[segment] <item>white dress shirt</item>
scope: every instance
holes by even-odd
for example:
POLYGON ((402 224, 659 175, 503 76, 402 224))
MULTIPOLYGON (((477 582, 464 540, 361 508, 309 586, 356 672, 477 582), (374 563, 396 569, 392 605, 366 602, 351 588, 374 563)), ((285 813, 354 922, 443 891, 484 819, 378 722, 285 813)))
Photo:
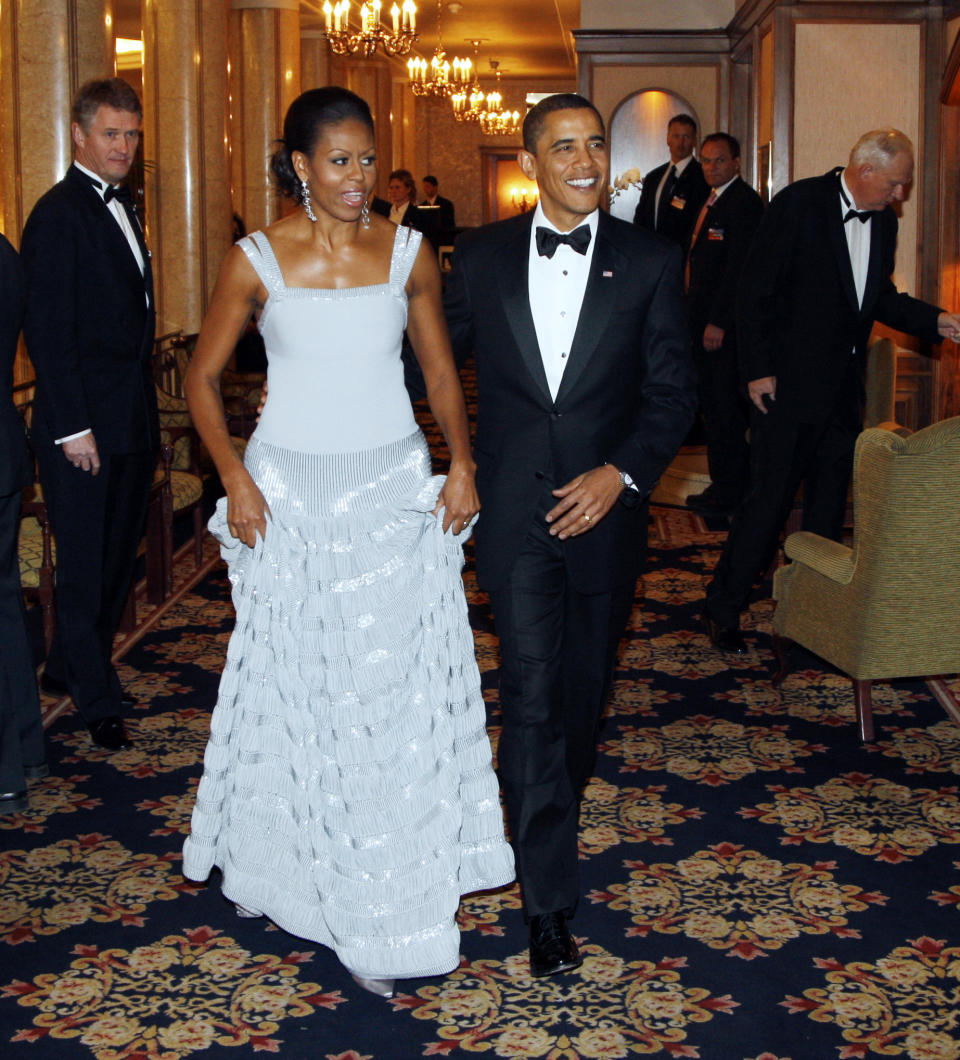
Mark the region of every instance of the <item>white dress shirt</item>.
POLYGON ((398 204, 392 204, 389 216, 389 220, 393 223, 398 226, 402 223, 410 203, 408 201, 398 204))
POLYGON ((580 254, 567 244, 560 244, 552 258, 539 255, 536 244, 536 230, 538 226, 560 231, 546 219, 539 201, 534 211, 529 250, 528 286, 529 300, 542 360, 551 396, 555 400, 558 393, 578 323, 596 240, 599 211, 595 211, 582 221, 590 227, 591 239, 585 254, 580 254))
MULTIPOLYGON (((856 289, 858 305, 862 306, 869 265, 872 219, 864 223, 852 218, 843 225, 856 289)), ((841 216, 845 215, 849 208, 858 208, 841 172, 840 181, 842 192, 840 198, 841 216), (843 198, 844 194, 848 198, 846 203, 843 198)))

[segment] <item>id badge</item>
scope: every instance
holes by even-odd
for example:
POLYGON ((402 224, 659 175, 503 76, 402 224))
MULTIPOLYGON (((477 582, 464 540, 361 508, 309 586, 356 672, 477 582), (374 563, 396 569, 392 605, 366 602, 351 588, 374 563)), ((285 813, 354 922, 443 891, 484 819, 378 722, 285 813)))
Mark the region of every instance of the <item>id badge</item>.
POLYGON ((724 241, 724 228, 708 228, 708 241, 724 241))
POLYGON ((681 210, 685 208, 686 202, 685 198, 677 195, 674 195, 671 201, 671 207, 675 209, 681 210))

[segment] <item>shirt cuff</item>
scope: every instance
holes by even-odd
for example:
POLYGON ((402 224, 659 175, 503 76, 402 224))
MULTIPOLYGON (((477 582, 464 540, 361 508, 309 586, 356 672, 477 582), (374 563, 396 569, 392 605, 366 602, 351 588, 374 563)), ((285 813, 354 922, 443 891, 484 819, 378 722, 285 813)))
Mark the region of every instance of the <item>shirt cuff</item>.
POLYGON ((55 444, 58 445, 74 440, 92 433, 92 429, 90 428, 61 438, 55 439, 55 444))

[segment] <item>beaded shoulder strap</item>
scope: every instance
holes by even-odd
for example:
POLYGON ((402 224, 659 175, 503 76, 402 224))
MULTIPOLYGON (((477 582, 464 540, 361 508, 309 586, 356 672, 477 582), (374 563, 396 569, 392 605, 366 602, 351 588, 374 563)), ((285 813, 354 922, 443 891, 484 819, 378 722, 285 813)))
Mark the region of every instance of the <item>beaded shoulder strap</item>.
POLYGON ((398 226, 394 242, 392 254, 389 283, 395 293, 404 287, 408 279, 418 252, 422 239, 422 233, 415 229, 404 226, 398 226))
POLYGON ((237 245, 242 248, 262 282, 270 293, 280 293, 285 286, 279 266, 271 245, 266 235, 261 231, 257 231, 239 240, 237 245))

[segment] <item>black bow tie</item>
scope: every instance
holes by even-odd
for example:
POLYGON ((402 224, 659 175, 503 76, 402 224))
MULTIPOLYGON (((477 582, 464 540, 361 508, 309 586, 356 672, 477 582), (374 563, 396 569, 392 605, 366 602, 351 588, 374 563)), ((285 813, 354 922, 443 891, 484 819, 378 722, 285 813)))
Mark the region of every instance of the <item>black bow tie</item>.
POLYGON ((122 204, 126 206, 133 206, 133 201, 130 189, 126 183, 118 186, 108 186, 104 192, 104 202, 109 203, 112 199, 116 199, 122 204))
POLYGON ((871 217, 872 211, 858 211, 852 208, 846 211, 843 220, 844 225, 850 220, 854 218, 865 224, 871 217))
POLYGON ((536 243, 538 254, 552 259, 559 244, 566 244, 579 254, 585 255, 589 246, 591 238, 591 233, 589 225, 585 224, 568 233, 561 233, 539 225, 536 230, 536 243))

